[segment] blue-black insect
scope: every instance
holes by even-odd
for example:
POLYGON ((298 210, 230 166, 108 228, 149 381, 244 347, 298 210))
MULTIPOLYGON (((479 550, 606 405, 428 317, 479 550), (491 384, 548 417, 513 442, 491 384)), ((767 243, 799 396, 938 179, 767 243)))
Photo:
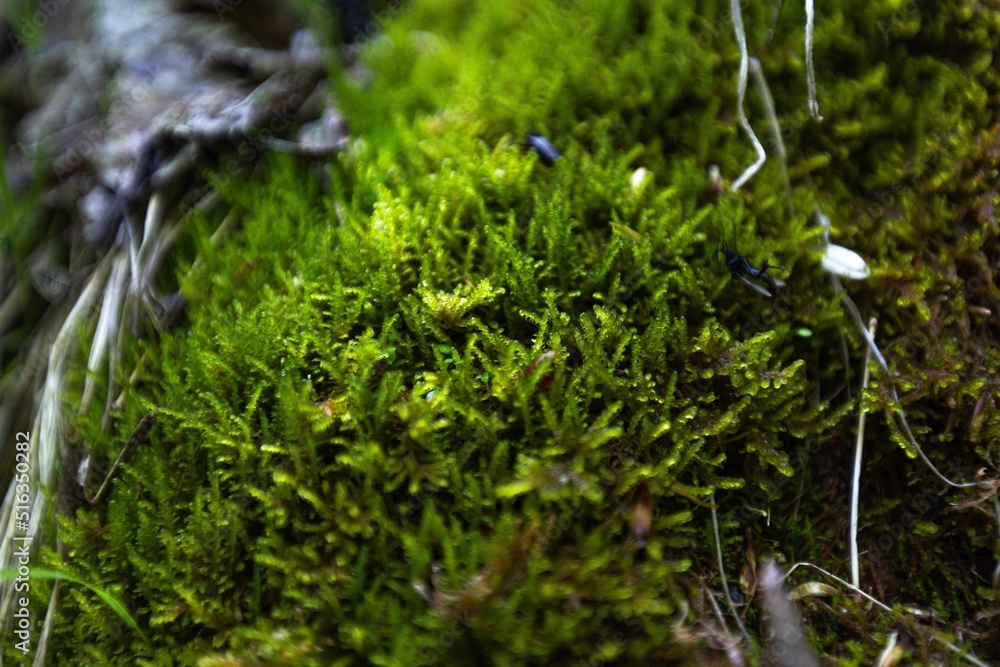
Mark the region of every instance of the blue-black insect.
POLYGON ((555 160, 559 158, 561 154, 547 138, 534 131, 527 133, 527 140, 526 144, 533 149, 539 156, 541 162, 547 166, 552 166, 555 160))
MULTIPOLYGON (((766 263, 760 268, 753 266, 747 257, 723 244, 720 249, 717 249, 717 254, 723 255, 727 266, 732 274, 737 277, 745 284, 764 296, 771 298, 778 294, 780 288, 785 286, 784 282, 771 276, 767 272, 770 267, 766 263)), ((722 236, 720 232, 720 240, 722 236)))
POLYGON ((718 252, 724 255, 727 266, 733 275, 738 277, 742 282, 761 294, 769 298, 777 294, 780 287, 784 286, 783 282, 774 278, 766 273, 769 267, 766 263, 760 268, 754 267, 746 257, 731 249, 725 248, 718 252))

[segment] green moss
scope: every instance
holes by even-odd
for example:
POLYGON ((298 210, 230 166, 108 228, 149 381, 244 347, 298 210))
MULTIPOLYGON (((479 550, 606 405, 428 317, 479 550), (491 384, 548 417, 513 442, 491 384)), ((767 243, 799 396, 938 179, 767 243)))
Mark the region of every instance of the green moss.
MULTIPOLYGON (((68 554, 59 567, 122 598, 152 640, 146 645, 84 589, 64 595, 55 637, 58 664, 399 664, 645 663, 695 652, 674 628, 706 614, 698 577, 715 577, 706 498, 717 489, 730 580, 736 580, 746 534, 757 535, 758 550, 844 569, 851 400, 823 401, 845 377, 837 341, 846 332, 860 366, 861 346, 818 266, 811 212, 818 201, 834 220, 834 238, 870 258, 874 276, 851 289, 864 310, 875 314, 909 417, 934 460, 962 478, 998 457, 996 315, 969 310, 995 301, 996 223, 992 217, 998 81, 987 55, 998 47, 997 15, 927 5, 911 16, 888 2, 854 2, 820 12, 815 43, 823 124, 806 117, 801 8, 785 7, 770 47, 761 38, 771 8, 748 5, 746 20, 774 92, 790 156, 797 216, 787 217, 779 167, 772 160, 744 193, 705 197, 705 174, 710 163, 735 176, 753 157, 734 120, 736 49, 723 2, 689 8, 642 2, 426 2, 413 4, 370 46, 371 87, 341 82, 341 100, 359 137, 329 169, 328 191, 297 163, 274 158, 262 183, 217 182, 224 197, 245 211, 242 228, 219 249, 207 241, 218 220, 201 219, 191 236, 202 261, 182 286, 191 304, 189 326, 148 347, 152 362, 115 429, 94 451, 110 462, 146 410, 156 411, 159 424, 117 481, 106 507, 84 507, 60 526, 68 554), (715 253, 723 242, 761 264, 785 266, 786 296, 771 302, 742 287, 715 253), (652 528, 644 549, 630 532, 630 502, 641 481, 653 500, 652 528), (517 142, 533 127, 548 134, 565 155, 549 169, 517 142), (638 166, 652 170, 652 181, 634 190, 629 178, 638 166), (972 434, 967 421, 983 395, 990 397, 972 434)), ((890 602, 918 599, 949 620, 971 619, 992 597, 965 568, 990 571, 997 527, 973 509, 947 516, 940 501, 905 485, 934 483, 890 441, 901 436, 884 422, 871 425, 865 512, 871 526, 903 526, 884 549, 870 528, 873 592, 890 602), (929 505, 907 524, 888 508, 915 499, 929 505)), ((824 651, 870 663, 893 619, 857 607, 845 625, 823 619, 819 601, 807 617, 824 651)), ((882 376, 864 403, 892 413, 882 376)), ((97 439, 97 415, 84 418, 81 431, 97 439)))

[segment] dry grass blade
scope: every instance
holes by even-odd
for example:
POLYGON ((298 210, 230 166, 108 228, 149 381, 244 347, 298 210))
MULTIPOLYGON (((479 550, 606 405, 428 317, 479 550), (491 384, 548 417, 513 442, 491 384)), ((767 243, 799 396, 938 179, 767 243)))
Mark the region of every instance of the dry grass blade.
POLYGON ((774 149, 777 153, 779 165, 781 169, 786 196, 788 213, 791 218, 795 215, 790 182, 787 166, 787 153, 779 122, 773 97, 764 75, 759 59, 755 58, 749 58, 749 72, 754 79, 759 89, 763 105, 771 130, 771 136, 774 143, 774 149))
POLYGON ((145 287, 142 280, 146 273, 143 269, 148 263, 154 247, 159 237, 161 224, 165 215, 165 197, 159 193, 155 193, 150 197, 141 244, 137 252, 137 258, 139 273, 133 279, 138 291, 145 287))
POLYGON ((122 308, 124 302, 128 280, 128 255, 118 253, 115 247, 108 253, 113 259, 113 267, 106 288, 98 322, 96 327, 88 361, 87 374, 80 409, 81 414, 89 408, 97 389, 96 377, 109 349, 115 349, 116 333, 120 324, 122 308))
POLYGON ((753 130, 746 116, 744 109, 744 102, 748 76, 749 56, 746 37, 739 0, 731 0, 731 8, 734 30, 741 54, 738 82, 738 97, 737 108, 740 124, 751 140, 757 155, 756 159, 731 186, 731 191, 736 191, 758 172, 766 160, 766 152, 753 130))
MULTIPOLYGON (((793 565, 785 574, 783 578, 787 578, 796 569, 800 567, 809 567, 832 579, 846 588, 868 600, 882 610, 891 614, 895 613, 890 607, 855 586, 818 566, 807 562, 798 562, 793 565)), ((978 667, 989 667, 987 664, 968 654, 961 654, 959 648, 935 634, 931 638, 957 654, 967 662, 978 667)))
POLYGON ((892 612, 891 608, 862 590, 837 576, 811 563, 805 562, 797 562, 785 574, 783 579, 787 579, 797 567, 809 567, 823 574, 865 598, 886 612, 892 612))
POLYGON ((879 657, 876 667, 894 667, 899 661, 903 654, 902 648, 897 643, 898 633, 894 632, 889 635, 886 646, 883 650, 879 657))
POLYGON ((743 636, 749 644, 753 643, 737 611, 729 591, 728 583, 726 579, 724 563, 721 546, 721 542, 714 493, 710 497, 710 501, 712 505, 711 511, 718 567, 722 589, 731 613, 737 624, 743 636))
MULTIPOLYGON (((858 516, 861 470, 866 416, 863 405, 859 405, 859 416, 852 485, 852 492, 850 522, 850 546, 852 582, 855 587, 860 586, 859 579, 859 558, 857 538, 858 526, 858 516)), ((862 395, 869 383, 870 375, 869 365, 871 360, 871 348, 868 348, 865 358, 861 391, 862 395)), ((873 339, 878 320, 873 317, 869 323, 869 332, 873 339)))
MULTIPOLYGON (((923 461, 938 478, 946 484, 955 488, 970 488, 988 484, 988 482, 955 482, 946 477, 928 458, 919 444, 909 425, 895 386, 890 386, 892 396, 903 431, 910 443, 923 461)), ((842 302, 853 320, 858 327, 867 344, 869 349, 889 378, 894 377, 885 358, 878 347, 872 335, 865 325, 861 315, 853 301, 844 291, 842 297, 842 302)))
MULTIPOLYGON (((55 482, 56 465, 64 434, 61 426, 65 417, 61 405, 62 392, 71 349, 80 328, 100 297, 112 268, 114 257, 109 254, 102 259, 73 307, 63 322, 51 348, 39 409, 31 433, 29 460, 32 490, 29 505, 32 509, 27 534, 33 536, 38 534, 40 525, 46 516, 48 497, 43 489, 52 488, 55 482)), ((9 567, 14 565, 14 538, 17 531, 12 512, 10 512, 4 530, 0 551, 0 564, 9 567)), ((4 581, 3 597, 0 603, 0 617, 9 618, 15 598, 13 585, 4 581)), ((16 479, 12 479, 4 504, 6 508, 12 504, 16 479)))
POLYGON ((833 597, 836 593, 836 589, 829 585, 819 582, 807 582, 798 586, 789 593, 788 599, 792 600, 796 600, 807 597, 833 597))
POLYGON ((813 57, 814 11, 813 0, 805 0, 806 19, 805 42, 805 54, 807 73, 808 97, 809 95, 808 105, 811 116, 817 120, 821 121, 822 117, 819 113, 818 102, 816 96, 816 78, 813 57))

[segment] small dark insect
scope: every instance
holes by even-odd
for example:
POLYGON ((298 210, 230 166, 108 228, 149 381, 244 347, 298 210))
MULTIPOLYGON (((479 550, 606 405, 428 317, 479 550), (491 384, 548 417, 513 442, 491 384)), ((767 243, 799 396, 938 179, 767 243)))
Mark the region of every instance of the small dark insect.
POLYGON ((768 267, 766 263, 759 269, 751 265, 746 257, 730 249, 726 249, 721 251, 725 258, 726 263, 732 273, 748 286, 766 297, 773 297, 778 291, 779 286, 777 281, 766 273, 768 267), (759 284, 755 280, 764 283, 765 287, 759 284))
POLYGON ((770 298, 776 295, 780 287, 784 286, 783 281, 778 280, 767 274, 768 267, 766 263, 760 268, 753 267, 746 257, 733 250, 725 247, 717 252, 724 256, 727 265, 732 274, 737 277, 745 284, 766 297, 770 298))
POLYGON ((533 149, 539 156, 541 162, 547 166, 552 166, 555 160, 562 156, 559 152, 548 139, 535 131, 532 131, 527 134, 527 140, 526 144, 533 149))

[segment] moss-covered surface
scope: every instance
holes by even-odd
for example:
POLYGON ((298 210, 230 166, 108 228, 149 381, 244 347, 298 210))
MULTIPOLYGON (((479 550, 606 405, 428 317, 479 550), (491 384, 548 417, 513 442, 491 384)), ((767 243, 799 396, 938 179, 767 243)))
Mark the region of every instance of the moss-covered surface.
MULTIPOLYGON (((357 138, 322 183, 297 161, 272 159, 261 183, 216 180, 243 223, 221 248, 208 242, 220 219, 202 219, 177 259, 190 306, 188 325, 143 348, 152 358, 109 438, 90 415, 78 427, 106 469, 146 411, 158 421, 101 507, 82 506, 59 526, 68 556, 56 565, 124 600, 150 640, 146 644, 85 587, 63 588, 53 664, 585 664, 690 661, 719 645, 705 595, 719 590, 707 497, 715 491, 730 583, 753 552, 847 572, 847 516, 862 342, 819 266, 816 204, 833 219, 834 240, 868 257, 873 276, 848 287, 863 313, 879 317, 879 337, 912 426, 932 460, 953 479, 996 479, 1000 450, 1000 294, 996 281, 1000 79, 993 64, 1000 40, 997 3, 821 2, 815 38, 822 124, 807 115, 802 7, 786 2, 767 46, 771 2, 744 7, 752 53, 760 57, 775 98, 789 155, 795 214, 790 216, 778 163, 772 159, 742 193, 706 192, 706 171, 713 163, 732 181, 753 157, 735 119, 737 51, 725 3, 577 2, 423 0, 387 17, 366 54, 372 85, 341 81, 341 100, 357 138), (788 282, 781 299, 767 300, 732 277, 716 251, 734 247, 788 282), (549 169, 518 143, 531 128, 546 133, 565 154, 549 169), (653 522, 643 546, 641 504, 649 497, 653 522), (629 181, 639 166, 653 175, 636 188, 629 181), (847 370, 839 353, 842 334, 851 353, 847 370)), ((870 664, 894 630, 914 663, 947 653, 931 634, 1000 659, 992 574, 999 551, 990 495, 947 489, 930 474, 893 426, 888 377, 877 371, 863 403, 870 409, 862 504, 862 585, 888 604, 921 606, 932 617, 882 612, 847 596, 803 601, 812 642, 843 664, 870 664)), ((752 87, 747 105, 759 135, 768 134, 752 87)), ((764 636, 755 605, 745 612, 751 634, 764 636)))

